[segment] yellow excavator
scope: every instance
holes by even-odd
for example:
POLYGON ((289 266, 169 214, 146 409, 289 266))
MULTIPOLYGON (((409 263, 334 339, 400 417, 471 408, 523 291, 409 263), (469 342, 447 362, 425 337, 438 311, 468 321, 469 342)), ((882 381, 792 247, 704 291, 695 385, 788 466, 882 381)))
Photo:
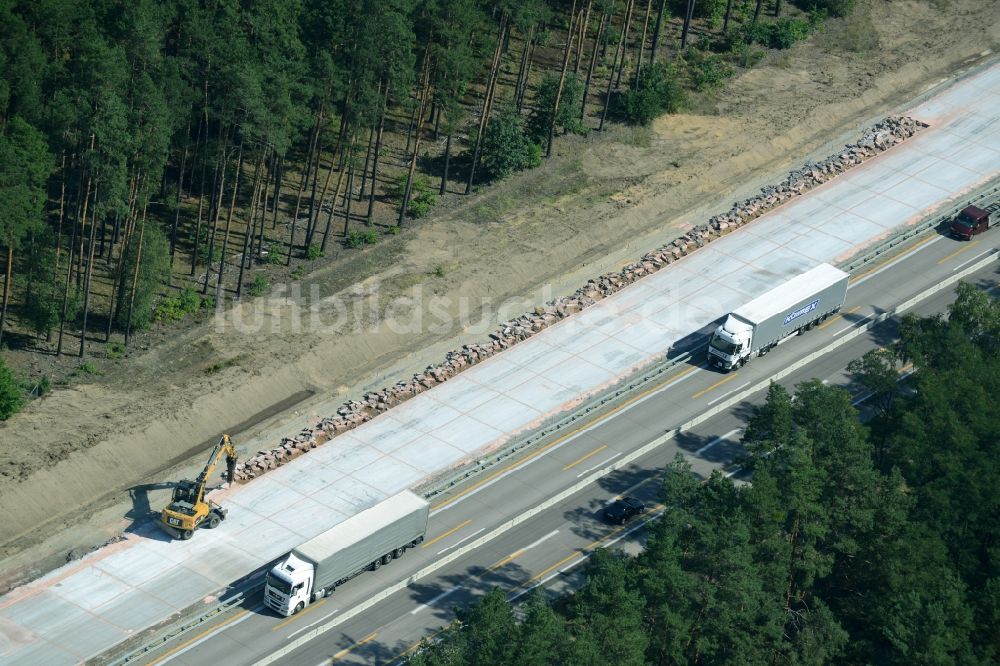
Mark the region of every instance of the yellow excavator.
POLYGON ((196 481, 183 480, 174 488, 171 503, 161 513, 159 524, 162 529, 175 538, 187 540, 191 538, 195 529, 200 527, 215 528, 225 519, 228 511, 210 500, 206 502, 204 497, 207 482, 223 454, 225 454, 227 467, 226 477, 227 483, 232 484, 237 460, 237 452, 228 434, 224 434, 213 450, 209 459, 196 481))

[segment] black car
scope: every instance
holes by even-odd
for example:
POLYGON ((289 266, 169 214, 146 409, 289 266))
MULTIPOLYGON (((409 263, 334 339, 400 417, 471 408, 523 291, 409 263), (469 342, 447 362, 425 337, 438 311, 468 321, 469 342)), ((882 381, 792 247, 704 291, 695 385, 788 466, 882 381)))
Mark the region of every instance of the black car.
POLYGON ((604 509, 604 515, 607 520, 612 523, 623 524, 631 518, 642 513, 646 510, 645 504, 636 498, 630 497, 623 497, 618 499, 604 509))

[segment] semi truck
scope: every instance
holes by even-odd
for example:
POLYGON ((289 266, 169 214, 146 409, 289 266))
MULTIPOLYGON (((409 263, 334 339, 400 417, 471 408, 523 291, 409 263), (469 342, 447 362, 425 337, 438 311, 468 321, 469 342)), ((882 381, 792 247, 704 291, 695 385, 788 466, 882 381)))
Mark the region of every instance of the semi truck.
POLYGON ((430 508, 426 501, 409 491, 403 491, 351 517, 295 548, 275 564, 267 573, 264 596, 266 606, 285 617, 299 612, 311 603, 332 593, 337 587, 365 570, 376 570, 404 554, 405 550, 421 543, 426 533, 430 508))
POLYGON ((790 279, 730 313, 712 335, 708 350, 709 363, 725 371, 741 367, 753 357, 765 354, 788 336, 809 329, 841 309, 846 299, 849 274, 831 265, 824 263, 790 279))

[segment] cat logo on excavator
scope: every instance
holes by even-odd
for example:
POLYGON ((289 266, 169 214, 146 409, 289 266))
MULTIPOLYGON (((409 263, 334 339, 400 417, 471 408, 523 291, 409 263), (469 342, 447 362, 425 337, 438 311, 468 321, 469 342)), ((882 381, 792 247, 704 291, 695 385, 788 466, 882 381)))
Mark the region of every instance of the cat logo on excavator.
POLYGON ((211 455, 203 470, 195 481, 183 480, 174 488, 171 502, 161 513, 159 524, 162 529, 175 538, 189 540, 198 527, 216 528, 227 515, 227 510, 211 501, 206 502, 204 497, 207 482, 223 454, 225 454, 227 467, 226 477, 227 483, 232 484, 237 460, 237 452, 228 435, 223 435, 213 450, 211 455))

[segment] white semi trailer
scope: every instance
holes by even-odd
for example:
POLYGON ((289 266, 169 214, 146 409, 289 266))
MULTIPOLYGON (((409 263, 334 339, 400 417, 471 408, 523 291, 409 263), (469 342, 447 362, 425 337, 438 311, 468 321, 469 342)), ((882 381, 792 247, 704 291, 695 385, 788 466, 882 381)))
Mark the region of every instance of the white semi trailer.
POLYGON ((267 574, 264 597, 267 606, 286 617, 298 612, 313 602, 331 593, 339 585, 365 570, 374 570, 400 556, 408 549, 424 540, 429 516, 429 505, 425 500, 408 491, 403 491, 351 517, 294 549, 273 567, 267 574))
POLYGON ((727 371, 742 366, 753 357, 765 354, 787 336, 808 329, 840 310, 845 301, 849 277, 848 273, 824 263, 783 283, 730 313, 723 324, 717 328, 711 339, 708 351, 709 363, 727 371))

